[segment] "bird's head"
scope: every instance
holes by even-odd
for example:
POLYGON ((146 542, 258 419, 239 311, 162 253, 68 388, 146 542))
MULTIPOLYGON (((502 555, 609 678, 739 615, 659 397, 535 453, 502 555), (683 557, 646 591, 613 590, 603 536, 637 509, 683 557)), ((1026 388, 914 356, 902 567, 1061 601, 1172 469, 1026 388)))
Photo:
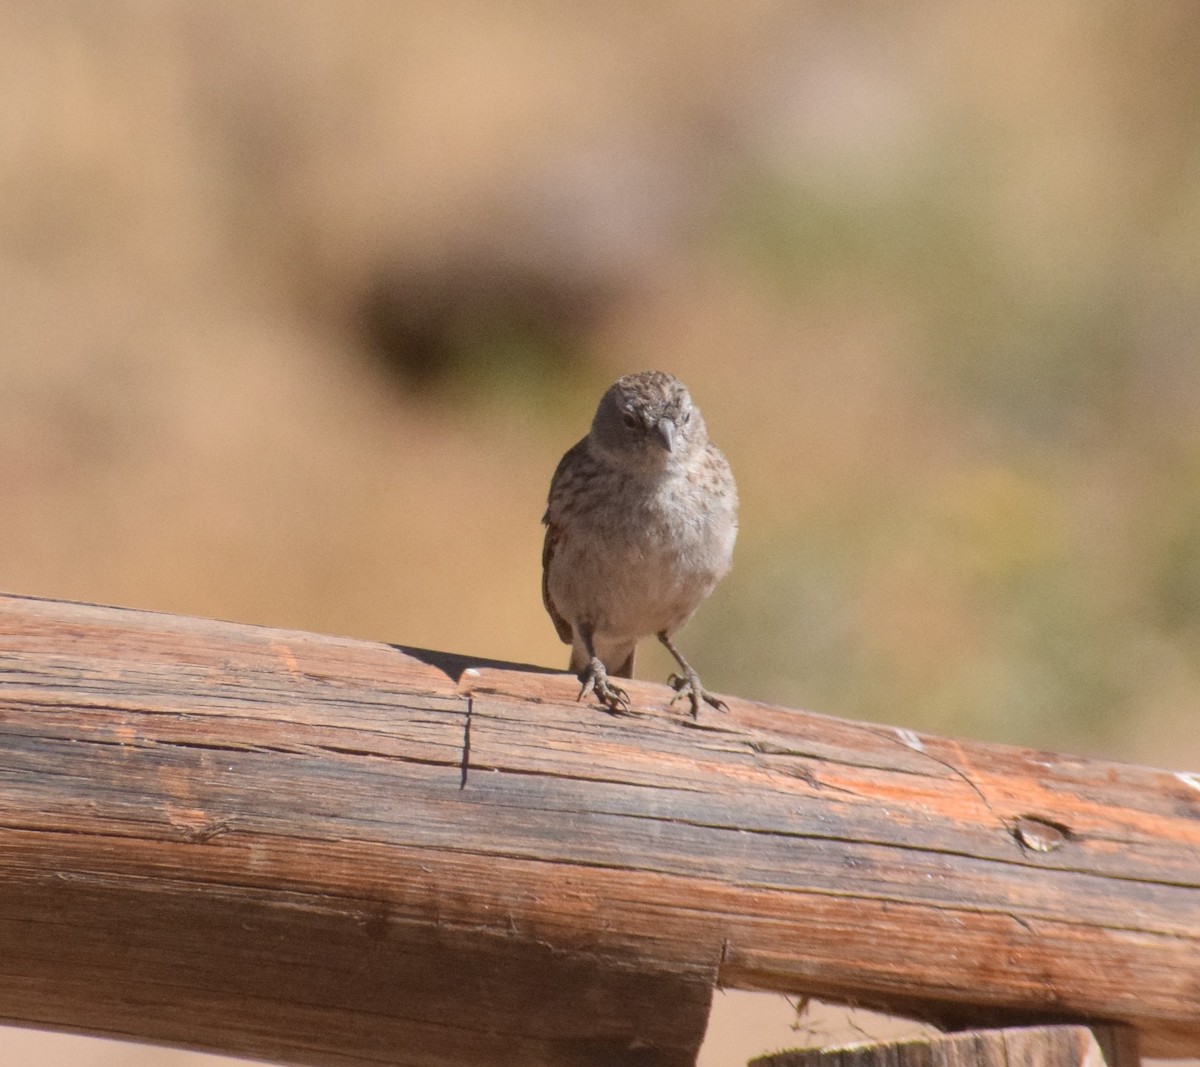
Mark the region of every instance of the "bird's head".
POLYGON ((686 387, 673 375, 658 371, 647 371, 624 376, 609 388, 599 403, 590 434, 592 445, 601 452, 621 461, 642 466, 665 466, 684 461, 707 443, 706 429, 699 411, 693 404, 686 387))

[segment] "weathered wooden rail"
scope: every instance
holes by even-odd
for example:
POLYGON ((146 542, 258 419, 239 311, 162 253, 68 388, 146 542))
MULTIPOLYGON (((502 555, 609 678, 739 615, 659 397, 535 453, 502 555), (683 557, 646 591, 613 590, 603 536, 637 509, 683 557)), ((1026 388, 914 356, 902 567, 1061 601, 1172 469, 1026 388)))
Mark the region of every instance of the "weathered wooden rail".
POLYGON ((731 713, 691 719, 666 707, 666 687, 631 683, 637 714, 616 717, 575 700, 577 682, 567 675, 359 641, 109 608, 0 596, 0 1019, 311 1064, 685 1065, 695 1058, 714 985, 810 993, 966 1025, 1013 1021, 1112 1020, 1137 1029, 1147 1055, 1200 1052, 1200 777, 932 737, 729 699, 731 713))
POLYGON ((934 1038, 882 1044, 867 1044, 837 1050, 811 1049, 762 1056, 751 1061, 750 1067, 1114 1067, 1137 1067, 1140 1061, 1135 1032, 1122 1027, 1105 1026, 1053 1025, 963 1032, 934 1038))

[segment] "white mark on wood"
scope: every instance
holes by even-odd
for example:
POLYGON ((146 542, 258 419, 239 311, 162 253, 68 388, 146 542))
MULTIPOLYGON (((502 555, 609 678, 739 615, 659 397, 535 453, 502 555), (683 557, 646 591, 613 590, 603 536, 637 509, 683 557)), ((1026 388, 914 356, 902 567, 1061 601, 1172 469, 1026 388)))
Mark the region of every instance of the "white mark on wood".
POLYGON ((897 735, 901 742, 907 746, 918 751, 924 751, 924 747, 923 743, 917 734, 909 728, 896 728, 897 735))
POLYGON ((295 656, 289 646, 281 642, 273 641, 268 645, 284 664, 289 674, 295 677, 299 677, 301 673, 295 656))
POLYGON ((1177 772, 1176 777, 1184 784, 1200 792, 1200 774, 1192 772, 1177 772))
POLYGON ((464 674, 473 677, 480 677, 481 671, 477 668, 473 667, 469 667, 464 670, 464 674))

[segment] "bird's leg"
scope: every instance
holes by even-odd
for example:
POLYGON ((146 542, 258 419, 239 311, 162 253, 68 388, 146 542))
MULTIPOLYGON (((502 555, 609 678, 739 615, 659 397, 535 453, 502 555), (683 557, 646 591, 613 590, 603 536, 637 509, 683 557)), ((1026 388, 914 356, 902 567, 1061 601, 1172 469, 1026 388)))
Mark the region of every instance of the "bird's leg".
POLYGON ((672 703, 686 694, 690 701, 693 719, 697 719, 702 700, 720 711, 728 711, 728 707, 723 701, 704 690, 698 675, 674 645, 665 630, 655 635, 677 662, 683 672, 682 676, 673 673, 667 681, 676 691, 676 696, 672 699, 672 703))
POLYGON ((589 688, 603 705, 614 714, 629 710, 629 697, 625 690, 609 681, 607 669, 602 661, 595 655, 592 626, 578 626, 577 630, 588 657, 588 662, 578 676, 581 683, 581 688, 577 700, 581 700, 589 688))

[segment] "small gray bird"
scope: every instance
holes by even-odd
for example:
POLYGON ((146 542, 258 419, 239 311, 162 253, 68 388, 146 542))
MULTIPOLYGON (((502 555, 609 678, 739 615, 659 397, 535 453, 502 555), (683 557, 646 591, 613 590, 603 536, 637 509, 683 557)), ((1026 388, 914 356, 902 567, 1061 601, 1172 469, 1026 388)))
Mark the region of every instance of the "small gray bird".
POLYGON ((704 421, 684 385, 669 373, 649 371, 623 376, 601 398, 589 433, 564 455, 553 475, 544 519, 543 600, 562 641, 573 645, 569 668, 579 674, 581 698, 589 689, 612 712, 629 708, 628 695, 609 676, 631 678, 638 640, 656 634, 683 672, 670 678, 678 696, 687 695, 695 719, 702 700, 723 711, 724 703, 704 690, 697 674, 671 641, 729 569, 737 530, 737 490, 727 459, 708 439, 704 421))

